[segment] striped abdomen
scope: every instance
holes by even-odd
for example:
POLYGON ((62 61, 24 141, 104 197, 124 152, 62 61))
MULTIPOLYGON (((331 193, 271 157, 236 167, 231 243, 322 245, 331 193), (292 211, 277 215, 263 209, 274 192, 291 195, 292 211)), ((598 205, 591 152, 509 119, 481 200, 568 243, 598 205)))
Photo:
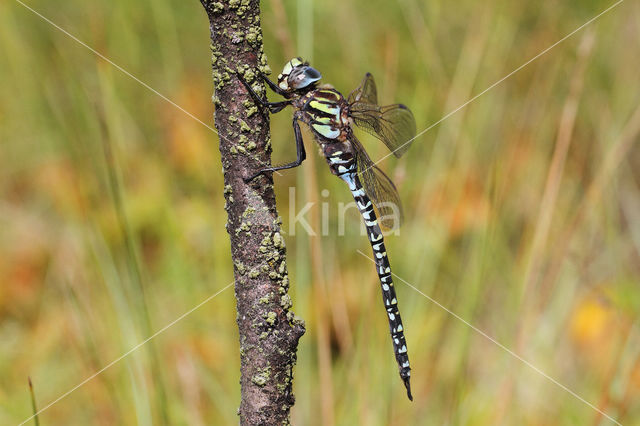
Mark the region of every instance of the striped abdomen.
MULTIPOLYGON (((375 263, 381 286, 383 300, 388 318, 395 356, 399 368, 399 372, 407 390, 408 398, 412 400, 410 385, 410 367, 403 325, 398 308, 396 295, 392 279, 390 266, 385 247, 381 230, 371 201, 364 191, 356 173, 355 163, 351 161, 347 168, 347 172, 339 175, 347 183, 365 223, 369 240, 372 246, 375 263)), ((331 157, 327 158, 331 164, 331 157)))

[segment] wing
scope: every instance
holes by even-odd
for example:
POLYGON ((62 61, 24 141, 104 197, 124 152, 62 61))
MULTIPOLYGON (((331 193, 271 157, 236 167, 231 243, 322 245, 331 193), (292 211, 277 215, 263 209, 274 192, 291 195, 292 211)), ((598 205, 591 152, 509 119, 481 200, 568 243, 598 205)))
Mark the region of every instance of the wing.
POLYGON ((365 192, 370 198, 378 212, 378 216, 379 222, 382 228, 388 230, 395 230, 401 226, 403 219, 403 211, 399 195, 395 186, 389 177, 375 165, 355 136, 351 135, 350 141, 354 149, 356 160, 358 177, 364 188, 365 192))
POLYGON ((367 72, 361 85, 349 95, 349 116, 356 125, 381 140, 396 157, 402 156, 408 149, 416 133, 416 126, 414 117, 410 110, 403 104, 398 104, 383 106, 377 105, 377 92, 373 76, 367 72))
POLYGON ((371 73, 366 73, 364 78, 360 85, 357 89, 350 93, 348 100, 349 104, 352 104, 356 102, 361 102, 376 105, 377 103, 377 91, 375 83, 373 77, 371 73))

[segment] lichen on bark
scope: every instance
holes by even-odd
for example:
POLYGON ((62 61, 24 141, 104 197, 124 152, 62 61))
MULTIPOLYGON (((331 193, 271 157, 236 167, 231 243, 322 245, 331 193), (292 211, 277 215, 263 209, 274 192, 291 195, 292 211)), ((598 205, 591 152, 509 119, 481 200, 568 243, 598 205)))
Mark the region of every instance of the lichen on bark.
POLYGON ((215 126, 219 136, 224 179, 225 208, 228 214, 227 230, 231 243, 231 253, 234 269, 241 361, 240 382, 241 386, 240 423, 244 425, 289 424, 289 411, 294 402, 292 387, 298 340, 304 332, 304 323, 291 312, 285 245, 280 229, 281 221, 277 215, 272 179, 262 176, 247 184, 242 178, 269 164, 271 151, 268 115, 261 113, 238 78, 239 73, 260 94, 264 94, 265 87, 258 77, 258 71, 268 74, 269 70, 263 49, 258 0, 239 0, 213 1, 201 0, 210 21, 215 113, 215 126))

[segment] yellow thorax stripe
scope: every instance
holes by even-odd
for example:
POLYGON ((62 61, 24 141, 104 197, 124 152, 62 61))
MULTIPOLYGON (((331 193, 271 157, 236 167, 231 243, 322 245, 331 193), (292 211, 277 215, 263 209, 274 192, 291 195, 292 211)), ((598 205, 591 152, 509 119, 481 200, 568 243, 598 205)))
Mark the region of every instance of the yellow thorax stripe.
POLYGON ((333 115, 337 115, 340 109, 338 105, 334 104, 329 104, 320 102, 316 100, 312 100, 309 104, 311 107, 317 110, 333 115))

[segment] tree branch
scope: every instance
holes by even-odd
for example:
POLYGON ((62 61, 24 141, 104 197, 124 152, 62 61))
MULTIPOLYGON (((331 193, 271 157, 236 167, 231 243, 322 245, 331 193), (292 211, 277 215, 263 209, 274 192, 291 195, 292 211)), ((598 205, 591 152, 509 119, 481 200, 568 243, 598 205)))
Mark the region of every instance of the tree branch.
POLYGON ((226 206, 228 217, 227 230, 230 236, 232 258, 234 265, 241 361, 241 401, 239 413, 241 425, 289 424, 289 411, 294 402, 292 390, 292 373, 295 362, 298 341, 304 332, 304 323, 290 311, 291 303, 283 237, 280 231, 280 220, 277 215, 272 179, 262 176, 247 184, 242 179, 270 163, 271 152, 268 114, 264 113, 256 106, 243 85, 236 77, 237 72, 260 94, 264 94, 264 86, 257 73, 258 69, 265 73, 269 72, 263 49, 258 0, 227 0, 223 1, 201 0, 210 20, 213 75, 215 90, 215 125, 220 137, 220 146, 224 175, 226 206))

